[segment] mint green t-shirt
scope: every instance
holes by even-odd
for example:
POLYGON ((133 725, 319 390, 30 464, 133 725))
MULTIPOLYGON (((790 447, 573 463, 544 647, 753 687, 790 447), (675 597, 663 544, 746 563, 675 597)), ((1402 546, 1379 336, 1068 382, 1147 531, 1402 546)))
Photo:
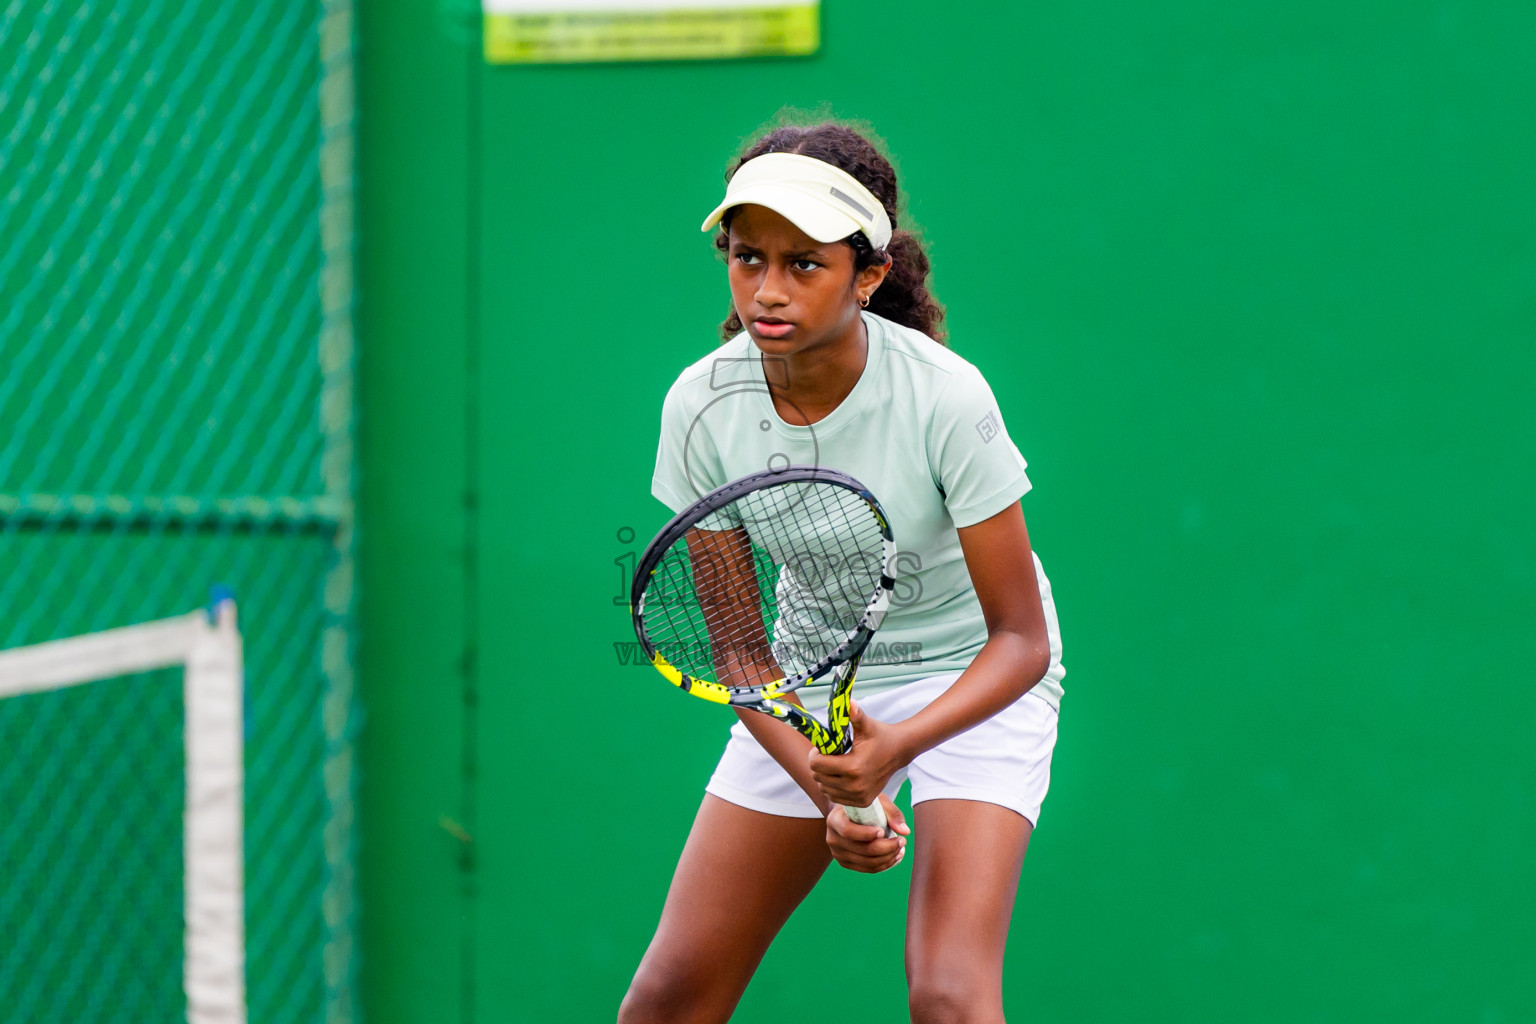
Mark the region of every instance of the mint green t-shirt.
MULTIPOLYGON (((845 472, 862 482, 886 509, 898 551, 892 607, 861 661, 855 693, 880 692, 921 678, 965 670, 988 638, 982 614, 961 550, 957 528, 976 524, 1006 509, 1030 489, 1025 461, 1008 435, 989 385, 973 365, 925 335, 864 311, 868 337, 866 365, 852 392, 831 413, 811 426, 790 425, 780 418, 772 402, 761 353, 744 331, 682 372, 665 397, 652 493, 676 513, 714 488, 754 472, 789 465, 818 465, 845 472)), ((1032 692, 1059 707, 1062 677, 1060 637, 1049 585, 1037 556, 1034 564, 1050 635, 1051 667, 1032 692)), ((801 693, 808 707, 825 703, 825 690, 801 693)), ((782 383, 786 370, 783 363, 771 368, 773 381, 782 383)))

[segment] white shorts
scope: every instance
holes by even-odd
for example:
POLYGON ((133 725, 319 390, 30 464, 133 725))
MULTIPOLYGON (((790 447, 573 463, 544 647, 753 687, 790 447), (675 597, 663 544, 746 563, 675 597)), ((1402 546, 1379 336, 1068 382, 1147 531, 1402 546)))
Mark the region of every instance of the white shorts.
MULTIPOLYGON (((989 719, 923 753, 892 777, 883 791, 893 798, 910 776, 912 804, 935 799, 966 799, 991 803, 1012 809, 1035 825, 1049 785, 1051 758, 1057 734, 1058 712, 1049 702, 1031 692, 989 719)), ((743 723, 737 722, 706 791, 731 803, 768 814, 819 819, 822 813, 805 793, 752 736, 743 723)), ((950 673, 915 681, 862 699, 854 697, 867 715, 883 722, 898 722, 915 714, 946 689, 960 674, 950 673)))

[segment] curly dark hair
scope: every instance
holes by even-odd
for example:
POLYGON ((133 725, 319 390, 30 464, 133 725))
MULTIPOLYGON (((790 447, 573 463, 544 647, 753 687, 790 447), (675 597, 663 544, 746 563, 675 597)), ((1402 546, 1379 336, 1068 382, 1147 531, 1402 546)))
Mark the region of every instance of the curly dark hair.
MULTIPOLYGON (((726 175, 727 183, 743 163, 767 153, 795 153, 824 161, 842 169, 863 184, 883 205, 894 230, 885 254, 877 252, 861 230, 845 240, 855 250, 855 271, 890 260, 892 266, 867 307, 872 313, 920 331, 942 345, 946 343, 943 307, 928 288, 930 261, 919 238, 911 232, 897 229, 899 200, 896 173, 890 161, 868 137, 849 125, 831 120, 810 124, 780 124, 752 144, 733 162, 726 175)), ((729 340, 744 329, 734 306, 720 328, 722 339, 729 340)), ((728 228, 734 209, 726 211, 714 243, 723 254, 728 248, 728 228)))

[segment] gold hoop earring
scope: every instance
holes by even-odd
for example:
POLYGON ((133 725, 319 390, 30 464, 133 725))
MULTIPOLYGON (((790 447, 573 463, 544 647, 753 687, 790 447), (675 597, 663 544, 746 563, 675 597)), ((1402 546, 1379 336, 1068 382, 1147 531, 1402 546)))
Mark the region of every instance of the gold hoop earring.
POLYGON ((863 297, 860 301, 861 308, 867 308, 870 302, 870 297, 863 297))

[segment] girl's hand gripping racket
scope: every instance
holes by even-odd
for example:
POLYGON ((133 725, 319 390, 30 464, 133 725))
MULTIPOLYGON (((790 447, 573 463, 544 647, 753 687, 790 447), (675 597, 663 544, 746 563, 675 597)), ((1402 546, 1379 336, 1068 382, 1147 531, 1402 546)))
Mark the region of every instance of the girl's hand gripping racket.
MULTIPOLYGON (((854 478, 822 467, 794 466, 749 475, 710 492, 673 518, 652 541, 638 562, 631 590, 632 623, 644 651, 661 674, 684 691, 714 702, 762 712, 792 725, 825 754, 845 754, 853 744, 848 707, 858 661, 889 607, 896 550, 889 524, 876 498, 854 478), (831 683, 826 727, 789 695, 806 685, 831 683)), ((886 816, 878 798, 869 808, 844 808, 850 820, 886 829, 886 816)))

